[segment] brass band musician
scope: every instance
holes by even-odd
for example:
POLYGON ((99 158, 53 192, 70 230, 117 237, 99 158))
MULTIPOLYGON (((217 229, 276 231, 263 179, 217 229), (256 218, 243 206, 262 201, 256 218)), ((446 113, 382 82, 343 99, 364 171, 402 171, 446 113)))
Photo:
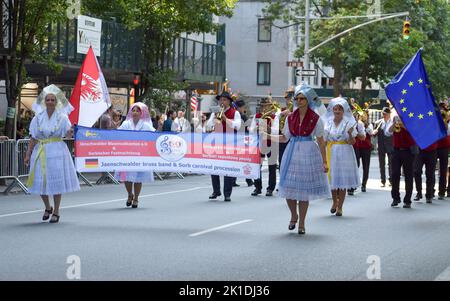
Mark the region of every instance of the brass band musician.
MULTIPOLYGON (((258 132, 260 136, 261 166, 266 155, 268 159, 269 175, 268 186, 266 192, 266 196, 272 196, 276 186, 277 152, 278 150, 278 143, 276 142, 272 143, 271 139, 261 134, 266 133, 270 134, 272 133, 279 134, 279 106, 275 103, 271 101, 273 100, 269 97, 261 100, 260 104, 261 112, 255 115, 249 128, 250 133, 258 132)), ((262 175, 260 172, 260 178, 254 181, 255 189, 251 195, 256 196, 262 193, 262 175)))
MULTIPOLYGON (((235 133, 241 126, 241 117, 239 112, 233 108, 233 99, 229 92, 224 92, 220 95, 216 96, 216 100, 217 99, 221 108, 221 110, 218 114, 214 113, 211 114, 211 117, 208 122, 210 127, 212 122, 216 133, 235 133)), ((232 188, 235 178, 226 176, 224 178, 224 201, 228 202, 232 200, 231 199, 232 188)), ((220 179, 219 175, 212 175, 211 178, 212 179, 213 193, 209 197, 209 199, 215 199, 219 196, 221 196, 220 179)))

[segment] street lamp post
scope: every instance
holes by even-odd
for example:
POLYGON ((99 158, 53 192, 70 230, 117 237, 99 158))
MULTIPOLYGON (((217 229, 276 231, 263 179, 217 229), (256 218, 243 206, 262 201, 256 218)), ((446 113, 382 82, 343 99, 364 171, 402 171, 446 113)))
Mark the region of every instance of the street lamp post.
MULTIPOLYGON (((310 0, 306 0, 305 3, 305 42, 304 61, 304 65, 308 70, 309 68, 309 48, 310 28, 310 0)), ((309 77, 306 77, 306 81, 309 85, 309 77)))

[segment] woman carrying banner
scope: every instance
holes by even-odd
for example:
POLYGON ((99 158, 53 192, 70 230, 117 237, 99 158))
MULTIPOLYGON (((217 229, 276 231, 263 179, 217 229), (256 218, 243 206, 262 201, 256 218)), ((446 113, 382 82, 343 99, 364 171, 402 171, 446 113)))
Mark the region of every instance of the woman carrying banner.
MULTIPOLYGON (((143 172, 117 171, 115 176, 119 181, 124 182, 128 194, 128 198, 126 204, 127 207, 137 208, 139 195, 142 187, 142 183, 154 182, 153 171, 143 172), (133 185, 134 187, 134 195, 133 192, 133 185)), ((156 131, 152 124, 148 107, 144 103, 138 102, 133 104, 128 113, 126 119, 118 129, 121 130, 144 131, 156 131)))
POLYGON ((355 153, 352 146, 355 142, 355 138, 357 135, 356 127, 357 123, 353 116, 349 105, 345 99, 339 97, 331 100, 327 109, 324 139, 327 141, 327 154, 330 168, 328 174, 332 194, 333 204, 330 211, 332 214, 336 213, 336 216, 342 216, 343 212, 342 208, 345 198, 347 190, 360 187, 360 181, 355 153))
POLYGON ((286 119, 282 135, 267 135, 272 139, 282 142, 289 141, 283 156, 280 173, 279 191, 278 195, 286 199, 289 208, 291 213, 291 220, 288 227, 289 231, 294 229, 297 222, 299 222, 298 231, 299 234, 305 234, 305 220, 310 200, 314 200, 329 197, 330 193, 326 173, 328 169, 326 158, 325 142, 323 138, 324 132, 323 122, 318 114, 314 111, 320 107, 320 101, 314 90, 306 84, 303 83, 295 88, 294 99, 297 108, 286 119), (299 213, 297 213, 297 201, 298 203, 299 213))
POLYGON ((68 115, 73 109, 61 90, 53 84, 43 89, 43 90, 33 105, 33 110, 36 114, 30 124, 30 131, 31 139, 25 156, 24 163, 30 166, 30 170, 27 184, 31 194, 39 194, 45 206, 45 210, 42 220, 48 220, 51 215, 50 223, 55 223, 59 222, 60 216, 59 210, 61 201, 61 194, 80 190, 79 182, 73 162, 72 157, 66 144, 61 138, 71 136, 71 124, 69 120, 68 115), (53 195, 54 203, 54 208, 50 206, 49 196, 53 195))

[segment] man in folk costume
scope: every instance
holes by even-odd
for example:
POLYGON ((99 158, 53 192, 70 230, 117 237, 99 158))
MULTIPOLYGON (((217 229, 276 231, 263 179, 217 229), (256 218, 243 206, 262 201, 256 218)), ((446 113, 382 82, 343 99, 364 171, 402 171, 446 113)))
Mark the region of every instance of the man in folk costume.
POLYGON ((413 200, 418 201, 422 199, 422 173, 423 167, 425 164, 426 186, 426 191, 425 195, 426 199, 426 203, 431 203, 434 196, 435 176, 435 171, 437 160, 437 152, 438 142, 436 142, 424 149, 420 149, 420 152, 416 156, 414 162, 413 168, 414 172, 414 179, 417 193, 415 199, 413 200))
POLYGON ((392 207, 396 207, 401 201, 399 189, 400 184, 401 168, 403 167, 405 178, 405 187, 406 193, 402 203, 404 203, 403 208, 411 208, 411 199, 413 188, 413 164, 415 155, 415 151, 414 151, 416 143, 404 126, 399 116, 398 115, 394 117, 393 122, 389 124, 385 131, 385 136, 393 136, 393 145, 394 149, 392 157, 392 185, 391 194, 393 201, 391 205, 392 207))
MULTIPOLYGON (((237 102, 235 99, 235 102, 237 109, 241 116, 242 123, 241 125, 240 132, 244 132, 247 135, 249 132, 248 128, 249 126, 250 121, 247 115, 246 108, 246 104, 244 100, 239 100, 237 97, 237 102)), ((248 186, 249 187, 254 185, 254 181, 251 179, 246 179, 246 182, 248 186)), ((239 186, 235 181, 233 185, 233 187, 235 187, 239 186)))
MULTIPOLYGON (((443 138, 437 142, 437 154, 436 165, 439 159, 439 178, 438 199, 443 200, 447 191, 447 197, 450 197, 450 184, 446 188, 447 182, 448 156, 450 147, 450 135, 448 135, 444 138, 443 138)), ((444 124, 447 129, 448 134, 448 128, 449 112, 446 103, 441 102, 439 105, 441 111, 441 115, 443 118, 444 124)))
POLYGON ((392 154, 393 150, 392 141, 392 136, 385 136, 385 130, 390 121, 391 117, 391 111, 389 107, 384 107, 382 111, 383 117, 375 122, 375 129, 372 134, 377 137, 377 143, 379 163, 380 172, 381 180, 381 187, 385 187, 386 183, 386 171, 385 167, 386 163, 386 154, 388 158, 388 177, 389 184, 391 184, 392 166, 392 154))
POLYGON ((368 110, 365 110, 359 120, 363 123, 365 135, 362 140, 359 136, 356 140, 356 146, 358 149, 358 154, 357 159, 358 167, 362 165, 363 172, 363 176, 361 190, 362 192, 366 192, 366 187, 369 176, 370 165, 370 161, 372 146, 371 138, 373 134, 373 127, 371 123, 369 123, 369 117, 368 110))
MULTIPOLYGON (((361 156, 360 151, 360 146, 358 142, 358 141, 365 140, 366 136, 366 133, 364 124, 361 119, 362 115, 361 116, 362 112, 360 112, 355 104, 355 100, 351 97, 351 102, 353 105, 353 113, 354 117, 357 122, 355 129, 357 133, 356 141, 354 145, 353 146, 358 167, 359 169, 360 164, 360 160, 361 156)), ((354 195, 354 191, 356 191, 356 188, 350 188, 352 189, 348 189, 348 195, 354 195)), ((365 188, 364 184, 361 189, 365 188)))
MULTIPOLYGON (((255 115, 250 126, 249 131, 251 133, 258 132, 260 136, 264 133, 279 135, 279 112, 274 112, 272 98, 265 98, 260 101, 261 112, 255 115)), ((261 139, 260 138, 261 161, 261 168, 265 157, 267 154, 268 161, 269 175, 268 186, 266 192, 266 196, 273 196, 273 191, 275 190, 276 182, 277 156, 278 142, 272 143, 271 139, 266 136, 261 139)), ((262 193, 262 174, 260 171, 260 177, 255 182, 255 189, 251 195, 256 196, 262 193)))
MULTIPOLYGON (((233 99, 228 92, 224 92, 220 95, 216 96, 217 101, 218 100, 222 110, 220 113, 211 113, 215 116, 209 120, 214 122, 214 131, 217 133, 235 133, 241 126, 241 117, 238 111, 234 109, 233 104, 233 99)), ((224 178, 224 201, 231 201, 231 197, 232 189, 235 178, 226 176, 224 178)), ((212 180, 213 192, 208 199, 215 199, 221 195, 220 181, 220 177, 217 175, 212 175, 211 178, 212 180)))

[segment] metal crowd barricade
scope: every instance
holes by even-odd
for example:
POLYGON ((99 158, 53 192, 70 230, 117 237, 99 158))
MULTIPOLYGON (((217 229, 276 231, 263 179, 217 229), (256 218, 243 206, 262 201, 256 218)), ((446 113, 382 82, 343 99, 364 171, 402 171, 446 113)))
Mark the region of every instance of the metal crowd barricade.
POLYGON ((17 185, 23 192, 27 194, 29 193, 27 188, 20 180, 20 176, 25 168, 24 165, 24 157, 28 143, 26 139, 21 139, 16 141, 14 140, 9 140, 0 142, 0 178, 7 179, 13 179, 13 182, 9 184, 3 193, 7 194, 17 185), (19 146, 25 149, 21 155, 19 152, 19 146))
POLYGON ((164 179, 162 175, 158 172, 153 172, 156 177, 160 180, 163 181, 164 179))
POLYGON ((182 173, 176 172, 165 172, 161 173, 157 174, 157 175, 161 180, 169 178, 172 175, 174 175, 180 179, 184 179, 184 177, 182 173))
POLYGON ((103 172, 101 177, 96 181, 96 184, 99 185, 104 182, 107 184, 112 182, 112 183, 116 184, 120 184, 110 172, 103 172))

